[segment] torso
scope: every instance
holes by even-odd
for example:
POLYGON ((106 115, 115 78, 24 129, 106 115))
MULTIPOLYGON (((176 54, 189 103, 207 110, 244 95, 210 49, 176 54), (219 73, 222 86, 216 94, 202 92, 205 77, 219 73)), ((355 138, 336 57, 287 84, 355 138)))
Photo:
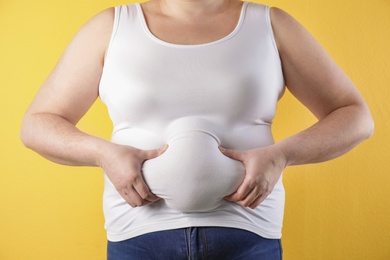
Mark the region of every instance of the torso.
MULTIPOLYGON (((262 205, 254 211, 224 200, 223 197, 236 190, 245 173, 241 163, 226 157, 218 150, 218 146, 243 150, 266 146, 273 143, 271 128, 277 102, 284 90, 282 70, 269 22, 268 10, 264 7, 245 3, 233 26, 219 27, 217 36, 212 35, 212 30, 207 30, 200 42, 193 43, 194 31, 190 30, 191 37, 172 37, 155 29, 139 5, 124 6, 117 9, 116 22, 99 89, 100 98, 107 105, 114 127, 111 141, 145 150, 158 148, 168 143, 169 147, 162 156, 145 162, 142 170, 144 177, 152 192, 163 199, 147 207, 131 208, 121 197, 107 178, 105 188, 105 206, 106 226, 112 239, 120 239, 151 231, 195 225, 205 225, 239 227, 261 234, 266 226, 265 238, 279 236, 284 200, 284 190, 280 180, 273 192, 262 205)), ((190 27, 182 26, 182 30, 190 27)))

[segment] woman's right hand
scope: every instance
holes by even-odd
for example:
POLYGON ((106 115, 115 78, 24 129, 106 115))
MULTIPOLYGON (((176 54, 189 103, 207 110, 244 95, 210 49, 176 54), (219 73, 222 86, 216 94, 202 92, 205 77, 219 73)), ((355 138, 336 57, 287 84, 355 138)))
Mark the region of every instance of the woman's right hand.
POLYGON ((164 147, 152 150, 143 150, 128 146, 113 144, 113 150, 107 151, 108 155, 103 160, 101 166, 108 177, 116 189, 131 207, 138 207, 152 204, 160 199, 159 197, 152 193, 143 178, 141 172, 142 164, 147 160, 155 158, 163 154, 168 147, 166 144, 164 147))

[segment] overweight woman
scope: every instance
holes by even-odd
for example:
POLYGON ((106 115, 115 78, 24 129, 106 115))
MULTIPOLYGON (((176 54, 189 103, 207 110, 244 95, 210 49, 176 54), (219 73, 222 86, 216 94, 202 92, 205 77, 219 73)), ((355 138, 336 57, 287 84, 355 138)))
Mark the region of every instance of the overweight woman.
POLYGON ((108 239, 107 259, 282 259, 282 250, 280 241, 284 207, 284 190, 282 182, 282 173, 286 166, 321 162, 340 156, 371 135, 373 131, 373 122, 367 105, 351 81, 332 60, 309 33, 293 18, 282 10, 258 4, 233 0, 153 0, 140 4, 130 4, 104 10, 86 23, 74 37, 56 66, 39 91, 25 115, 21 135, 24 144, 50 160, 61 164, 97 166, 103 168, 105 181, 104 198, 105 227, 108 239), (278 100, 284 95, 285 87, 318 118, 318 122, 303 131, 277 143, 272 138, 271 127, 278 100), (114 126, 111 140, 107 141, 80 131, 75 126, 99 96, 106 105, 114 126))

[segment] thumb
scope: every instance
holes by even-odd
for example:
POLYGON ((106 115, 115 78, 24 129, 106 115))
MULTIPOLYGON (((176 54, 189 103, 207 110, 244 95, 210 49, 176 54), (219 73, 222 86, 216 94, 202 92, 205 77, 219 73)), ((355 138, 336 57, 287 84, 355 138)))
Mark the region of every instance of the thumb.
POLYGON ((142 155, 143 159, 147 160, 155 158, 161 155, 167 150, 168 146, 168 144, 167 144, 163 146, 163 147, 155 149, 149 150, 144 150, 142 155))
POLYGON ((226 156, 239 161, 242 161, 242 152, 238 150, 232 149, 228 149, 220 146, 218 147, 221 152, 222 153, 226 156))

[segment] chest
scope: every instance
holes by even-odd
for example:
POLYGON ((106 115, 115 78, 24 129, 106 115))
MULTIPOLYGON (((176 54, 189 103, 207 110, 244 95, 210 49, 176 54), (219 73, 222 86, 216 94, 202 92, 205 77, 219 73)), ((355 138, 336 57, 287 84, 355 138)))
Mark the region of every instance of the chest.
POLYGON ((242 24, 227 36, 216 41, 195 45, 182 45, 169 43, 158 38, 149 32, 142 20, 135 16, 134 20, 119 25, 111 43, 100 85, 100 96, 107 106, 114 125, 125 123, 132 125, 144 126, 146 122, 158 122, 162 124, 181 117, 204 117, 213 118, 225 123, 259 122, 260 121, 271 122, 275 112, 277 102, 284 88, 283 79, 279 58, 275 51, 273 43, 269 40, 266 29, 259 28, 254 32, 248 24, 242 24))
POLYGON ((277 70, 273 70, 273 64, 266 61, 270 58, 265 53, 254 51, 250 52, 244 47, 236 50, 225 49, 216 47, 190 50, 186 49, 168 49, 150 48, 129 50, 121 52, 121 60, 110 65, 112 73, 111 78, 115 84, 110 84, 107 96, 110 100, 109 105, 114 121, 117 117, 119 121, 141 122, 150 119, 169 120, 189 116, 202 116, 218 118, 226 122, 252 121, 263 116, 265 121, 271 121, 274 114, 276 105, 281 89, 280 78, 277 70))

